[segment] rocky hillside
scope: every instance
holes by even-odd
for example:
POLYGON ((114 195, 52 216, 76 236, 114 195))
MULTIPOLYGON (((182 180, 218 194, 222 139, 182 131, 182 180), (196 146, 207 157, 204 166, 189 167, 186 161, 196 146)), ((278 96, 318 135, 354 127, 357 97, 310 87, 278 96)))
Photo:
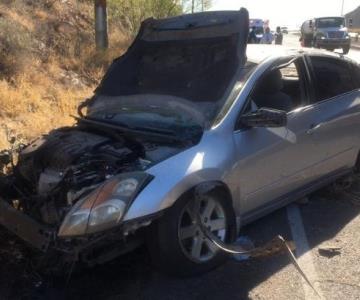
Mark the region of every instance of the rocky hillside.
POLYGON ((94 48, 93 15, 93 2, 89 0, 1 0, 0 6, 0 148, 8 147, 7 136, 18 136, 22 139, 29 140, 52 128, 71 124, 74 120, 69 116, 74 113, 78 102, 90 95, 110 62, 115 57, 123 53, 128 44, 128 40, 119 28, 115 26, 110 27, 110 42, 111 48, 106 52, 97 54, 94 48))

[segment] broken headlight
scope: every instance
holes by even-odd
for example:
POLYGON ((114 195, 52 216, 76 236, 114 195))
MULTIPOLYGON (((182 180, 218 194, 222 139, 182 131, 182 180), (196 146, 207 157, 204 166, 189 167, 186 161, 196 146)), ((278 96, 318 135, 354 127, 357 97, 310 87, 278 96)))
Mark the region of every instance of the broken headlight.
POLYGON ((120 224, 127 210, 135 198, 144 187, 154 178, 150 175, 142 172, 135 172, 118 175, 110 179, 90 194, 77 202, 64 219, 59 231, 59 236, 63 237, 70 236, 77 236, 99 232, 113 227, 120 224))

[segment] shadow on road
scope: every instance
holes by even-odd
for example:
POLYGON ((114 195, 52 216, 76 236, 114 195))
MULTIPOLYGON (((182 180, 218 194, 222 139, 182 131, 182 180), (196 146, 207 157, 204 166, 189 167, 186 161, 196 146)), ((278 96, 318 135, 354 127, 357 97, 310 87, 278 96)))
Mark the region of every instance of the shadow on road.
MULTIPOLYGON (((48 278, 28 277, 24 276, 25 265, 15 265, 11 258, 15 253, 0 252, 0 291, 1 299, 248 299, 250 291, 290 263, 286 255, 257 260, 250 260, 243 262, 230 261, 225 265, 201 277, 182 279, 169 278, 154 271, 144 248, 122 257, 110 263, 73 276, 67 285, 56 278, 48 278)), ((307 233, 312 235, 309 239, 312 249, 324 241, 332 238, 359 213, 360 208, 346 201, 331 199, 327 196, 317 194, 312 196, 309 203, 301 208, 307 233)), ((250 237, 259 246, 279 233, 286 238, 291 239, 290 229, 287 222, 286 209, 282 209, 242 229, 242 233, 250 237)), ((0 241, 0 249, 3 249, 3 241, 0 241)))

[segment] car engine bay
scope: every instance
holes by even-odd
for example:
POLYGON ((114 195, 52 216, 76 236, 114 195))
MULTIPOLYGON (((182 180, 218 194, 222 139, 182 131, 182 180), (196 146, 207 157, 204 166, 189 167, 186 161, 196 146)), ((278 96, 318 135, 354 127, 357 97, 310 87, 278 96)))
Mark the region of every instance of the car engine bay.
POLYGON ((3 170, 0 179, 0 197, 16 210, 49 227, 57 231, 66 215, 78 201, 95 190, 109 179, 119 174, 128 172, 143 171, 155 164, 181 151, 188 146, 174 143, 152 138, 150 133, 147 138, 130 136, 121 131, 99 126, 92 126, 79 122, 76 126, 57 129, 27 145, 21 145, 15 150, 7 150, 2 152, 1 159, 3 170))

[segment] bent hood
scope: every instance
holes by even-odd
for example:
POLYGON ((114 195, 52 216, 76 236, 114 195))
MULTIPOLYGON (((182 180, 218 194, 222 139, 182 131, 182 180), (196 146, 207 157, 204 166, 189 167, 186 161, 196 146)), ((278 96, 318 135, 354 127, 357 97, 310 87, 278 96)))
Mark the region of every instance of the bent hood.
POLYGON ((228 11, 206 12, 179 16, 160 20, 150 19, 144 21, 136 38, 126 53, 121 57, 115 60, 96 91, 96 96, 119 96, 147 94, 170 95, 196 102, 216 102, 224 96, 237 72, 246 62, 246 45, 249 28, 249 20, 248 11, 242 8, 238 11, 228 11))

